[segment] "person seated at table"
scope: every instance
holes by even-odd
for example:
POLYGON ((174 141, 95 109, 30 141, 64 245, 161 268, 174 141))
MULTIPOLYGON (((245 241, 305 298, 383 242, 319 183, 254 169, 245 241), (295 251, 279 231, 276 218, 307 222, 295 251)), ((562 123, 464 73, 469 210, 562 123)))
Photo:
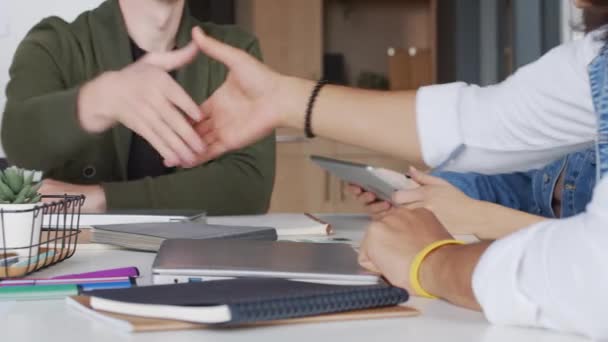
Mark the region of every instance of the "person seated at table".
POLYGON ((228 66, 231 76, 201 107, 206 119, 195 126, 208 147, 197 159, 204 162, 256 140, 276 127, 289 127, 303 130, 308 137, 322 136, 397 156, 423 169, 443 166, 448 170, 458 172, 503 173, 540 168, 570 153, 597 145, 597 182, 592 200, 584 213, 565 219, 546 220, 498 240, 464 245, 453 237, 430 210, 398 208, 370 226, 360 248, 360 265, 385 276, 393 285, 409 290, 412 294, 443 299, 461 306, 482 311, 491 323, 545 328, 567 333, 577 333, 599 340, 608 339, 608 298, 605 289, 608 284, 608 270, 605 266, 608 240, 608 100, 608 28, 608 0, 577 0, 576 5, 602 18, 582 40, 559 46, 498 85, 484 88, 460 82, 426 87, 414 91, 378 92, 334 86, 281 75, 253 58, 195 29, 192 36, 202 51, 228 66), (240 108, 247 108, 250 115, 244 115, 240 108))
POLYGON ((22 167, 44 171, 46 180, 41 190, 43 194, 85 194, 87 198, 84 209, 88 212, 102 212, 107 210, 176 209, 206 211, 210 214, 259 214, 267 211, 273 187, 275 167, 275 142, 273 133, 253 143, 249 146, 195 168, 188 169, 205 146, 191 125, 201 118, 199 104, 208 98, 226 79, 227 68, 203 55, 191 41, 192 27, 200 27, 219 40, 238 48, 259 59, 262 55, 256 38, 234 27, 200 22, 191 15, 184 0, 108 0, 95 9, 84 13, 70 24, 56 17, 44 19, 29 32, 18 48, 11 67, 2 127, 2 143, 10 162, 22 167))
MULTIPOLYGON (((591 200, 596 181, 596 150, 591 148, 584 151, 574 153, 539 170, 498 175, 486 175, 475 173, 435 172, 429 175, 413 170, 410 175, 421 187, 414 191, 400 191, 395 194, 393 201, 409 208, 417 208, 426 207, 431 209, 452 234, 473 234, 482 239, 498 239, 525 227, 550 219, 571 217, 584 212, 587 205, 591 200)), ((374 219, 379 220, 390 212, 393 207, 389 202, 381 201, 372 193, 366 192, 356 185, 350 185, 349 191, 368 211, 374 219)))

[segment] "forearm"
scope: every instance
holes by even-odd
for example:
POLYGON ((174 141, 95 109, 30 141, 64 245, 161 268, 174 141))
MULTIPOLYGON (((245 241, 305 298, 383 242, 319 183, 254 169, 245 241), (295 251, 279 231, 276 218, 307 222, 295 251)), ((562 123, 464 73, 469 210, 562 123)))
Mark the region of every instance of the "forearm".
POLYGON ((546 218, 539 216, 516 210, 489 202, 485 202, 477 201, 479 207, 477 211, 474 233, 477 237, 483 240, 494 240, 502 238, 515 232, 546 220, 546 218))
POLYGON ((47 171, 63 164, 91 140, 91 135, 83 130, 77 118, 77 101, 79 89, 73 88, 23 100, 14 99, 13 96, 9 96, 3 119, 2 132, 2 141, 9 160, 13 163, 22 167, 47 171))
POLYGON ((423 264, 420 270, 420 276, 421 284, 429 293, 446 300, 454 304, 475 310, 481 310, 480 305, 474 295, 472 283, 473 273, 482 255, 490 245, 489 241, 475 244, 460 246, 446 246, 430 254, 423 264))
MULTIPOLYGON (((355 145, 398 157, 421 167, 425 167, 422 157, 421 148, 417 131, 416 114, 416 91, 387 92, 363 90, 329 85, 323 88, 314 107, 312 117, 312 127, 315 134, 345 143, 355 145), (385 138, 379 140, 379 135, 385 138)), ((282 125, 303 130, 305 122, 305 110, 312 91, 314 87, 314 82, 292 78, 283 78, 281 88, 285 95, 278 96, 283 103, 279 106, 283 114, 282 125)))

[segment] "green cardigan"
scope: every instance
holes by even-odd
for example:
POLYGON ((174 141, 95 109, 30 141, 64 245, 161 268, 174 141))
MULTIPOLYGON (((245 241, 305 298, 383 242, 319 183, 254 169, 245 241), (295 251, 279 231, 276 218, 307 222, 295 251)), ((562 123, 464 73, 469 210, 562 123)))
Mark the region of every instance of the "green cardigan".
MULTIPOLYGON (((47 18, 33 28, 19 46, 10 69, 10 81, 7 88, 7 102, 2 125, 2 143, 10 162, 21 167, 43 170, 46 177, 77 184, 102 184, 106 194, 108 209, 169 209, 205 210, 210 214, 253 214, 267 212, 274 183, 275 167, 275 138, 270 136, 253 145, 191 170, 179 170, 167 176, 127 182, 127 166, 132 132, 121 124, 102 134, 92 135, 82 130, 77 120, 77 99, 80 85, 107 71, 119 70, 133 62, 128 34, 117 0, 108 0, 96 9, 82 14, 72 24, 55 17, 47 18)), ((177 72, 177 81, 197 103, 202 103, 222 84, 227 75, 227 68, 202 54, 190 65, 177 72)), ((184 47, 191 39, 191 28, 201 26, 208 34, 261 58, 259 44, 255 38, 234 27, 202 23, 193 18, 186 9, 177 37, 177 47, 184 47)))

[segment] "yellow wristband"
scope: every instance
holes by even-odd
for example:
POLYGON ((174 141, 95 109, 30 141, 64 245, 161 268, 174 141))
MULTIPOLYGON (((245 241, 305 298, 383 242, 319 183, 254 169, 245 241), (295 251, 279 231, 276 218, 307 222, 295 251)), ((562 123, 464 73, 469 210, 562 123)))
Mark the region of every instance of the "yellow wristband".
POLYGON ((409 277, 412 288, 418 295, 427 298, 433 299, 437 299, 437 297, 433 296, 423 288, 420 282, 420 269, 425 259, 433 252, 445 246, 450 245, 464 245, 465 243, 461 241, 455 240, 441 240, 443 241, 438 241, 429 245, 416 255, 411 264, 409 277))

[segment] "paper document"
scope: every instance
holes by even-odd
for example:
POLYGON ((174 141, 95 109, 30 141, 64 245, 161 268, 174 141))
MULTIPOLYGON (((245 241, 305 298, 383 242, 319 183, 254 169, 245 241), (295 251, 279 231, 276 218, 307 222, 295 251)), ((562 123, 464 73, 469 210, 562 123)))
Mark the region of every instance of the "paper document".
POLYGON ((240 226, 263 227, 270 227, 275 228, 279 236, 308 235, 328 235, 332 234, 331 226, 311 215, 303 214, 270 214, 266 215, 209 217, 207 219, 208 224, 217 225, 240 226))

